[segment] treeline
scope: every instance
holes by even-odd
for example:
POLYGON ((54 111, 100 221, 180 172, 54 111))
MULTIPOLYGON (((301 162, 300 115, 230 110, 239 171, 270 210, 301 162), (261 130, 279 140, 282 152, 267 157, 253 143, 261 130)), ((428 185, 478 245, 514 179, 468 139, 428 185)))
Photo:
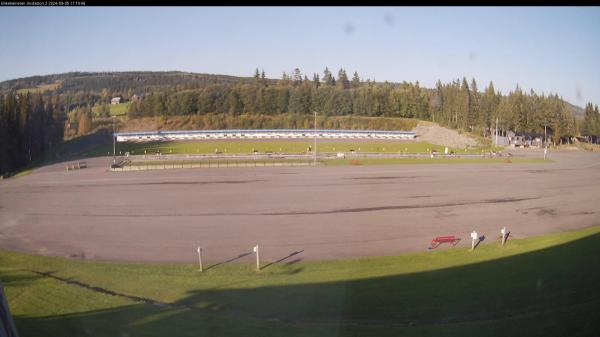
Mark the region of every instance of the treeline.
POLYGON ((588 103, 585 108, 585 115, 581 132, 582 136, 591 136, 600 137, 600 114, 598 106, 594 106, 590 103, 588 103))
POLYGON ((37 160, 42 159, 51 148, 62 141, 65 115, 64 107, 58 96, 45 97, 40 94, 17 94, 12 90, 10 93, 0 94, 0 175, 20 169, 37 160))
POLYGON ((508 130, 538 134, 543 134, 545 128, 555 142, 560 141, 562 137, 574 136, 579 133, 577 122, 568 107, 566 102, 557 95, 540 95, 531 90, 528 95, 518 87, 504 96, 490 83, 484 91, 480 92, 474 79, 469 84, 464 77, 462 81, 456 80, 448 84, 437 83, 435 91, 430 102, 430 109, 433 119, 437 122, 455 128, 475 132, 480 132, 485 136, 489 136, 493 132, 497 119, 499 129, 504 132, 508 130))
POLYGON ((170 91, 155 92, 145 97, 142 101, 131 104, 129 114, 131 118, 154 116, 168 116, 212 113, 238 115, 245 114, 261 114, 272 115, 284 113, 311 114, 316 111, 323 115, 334 116, 351 115, 417 118, 425 119, 429 118, 427 89, 420 88, 418 84, 404 83, 399 85, 385 84, 377 84, 371 81, 361 82, 356 72, 351 81, 342 69, 337 80, 327 69, 322 82, 316 74, 311 81, 297 70, 291 75, 283 74, 282 79, 274 83, 268 81, 263 74, 256 73, 252 81, 239 81, 234 86, 210 85, 196 89, 190 89, 176 92, 170 91))
MULTIPOLYGON (((226 114, 219 114, 209 113, 202 115, 196 115, 178 116, 166 118, 156 117, 147 117, 131 120, 124 126, 119 128, 120 131, 144 131, 150 125, 155 129, 167 130, 200 129, 281 129, 285 128, 298 129, 314 129, 314 115, 289 114, 291 113, 272 115, 243 115, 237 116, 226 114)), ((410 130, 416 127, 418 119, 391 118, 379 117, 380 118, 348 115, 350 116, 319 116, 317 120, 318 128, 328 129, 375 130, 410 130)))
POLYGON ((474 78, 469 83, 466 78, 445 84, 438 81, 435 89, 422 88, 418 83, 379 83, 369 80, 363 81, 356 72, 350 77, 343 68, 338 71, 337 78, 326 68, 322 76, 313 74, 311 79, 297 68, 290 74, 284 73, 276 83, 266 80, 264 73, 256 70, 253 80, 239 81, 231 86, 212 84, 202 87, 177 91, 171 90, 153 92, 140 101, 131 104, 128 114, 130 118, 185 115, 202 115, 210 113, 236 115, 249 114, 260 114, 273 115, 285 113, 300 114, 311 114, 315 111, 327 116, 360 115, 365 116, 416 118, 438 122, 443 125, 488 136, 493 132, 497 118, 501 129, 533 133, 544 133, 544 128, 558 140, 562 137, 578 135, 579 127, 568 104, 557 95, 539 95, 532 90, 527 94, 518 87, 505 96, 495 89, 492 82, 481 92, 474 78))

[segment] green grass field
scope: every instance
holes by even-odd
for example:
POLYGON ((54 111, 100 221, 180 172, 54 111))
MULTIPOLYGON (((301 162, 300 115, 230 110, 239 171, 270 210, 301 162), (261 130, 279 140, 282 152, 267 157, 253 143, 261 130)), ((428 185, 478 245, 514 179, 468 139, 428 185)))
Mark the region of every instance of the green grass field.
POLYGON ((40 85, 36 87, 30 88, 26 88, 17 90, 17 93, 21 94, 30 93, 42 93, 46 91, 53 91, 57 89, 60 85, 62 83, 58 82, 53 83, 40 85))
MULTIPOLYGON (((122 116, 126 115, 129 109, 130 102, 124 102, 126 103, 114 104, 109 104, 110 111, 110 115, 113 116, 122 116)), ((100 111, 101 105, 97 105, 92 108, 92 112, 97 116, 99 115, 100 111)))
MULTIPOLYGON (((117 143, 117 152, 136 154, 154 154, 158 149, 164 154, 206 154, 218 152, 227 153, 251 153, 255 150, 259 152, 267 152, 306 153, 309 147, 314 147, 314 143, 309 140, 304 141, 245 141, 175 142, 131 143, 117 143)), ((359 153, 364 152, 397 153, 405 152, 410 153, 428 153, 433 150, 437 150, 440 154, 444 152, 444 146, 431 144, 426 142, 388 142, 366 141, 344 142, 325 141, 317 143, 317 152, 349 152, 353 150, 359 153)), ((449 148, 456 153, 482 153, 491 149, 463 149, 449 148)), ((112 151, 112 144, 104 146, 89 154, 93 155, 100 155, 112 151)))
MULTIPOLYGON (((511 239, 503 249, 492 236, 473 253, 464 247, 395 256, 338 261, 306 262, 294 257, 267 266, 257 273, 252 262, 205 263, 206 272, 199 273, 194 262, 194 247, 190 247, 190 265, 97 262, 35 256, 0 250, 0 274, 20 336, 371 336, 591 336, 597 334, 600 316, 600 266, 595 261, 600 252, 600 226, 582 230, 525 239, 511 239)), ((429 242, 423 242, 424 251, 429 242)))

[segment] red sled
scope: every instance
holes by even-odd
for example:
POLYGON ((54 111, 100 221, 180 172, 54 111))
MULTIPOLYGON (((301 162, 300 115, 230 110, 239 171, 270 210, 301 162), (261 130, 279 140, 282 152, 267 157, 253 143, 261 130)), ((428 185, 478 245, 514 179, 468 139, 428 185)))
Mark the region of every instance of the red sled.
POLYGON ((454 236, 440 236, 435 238, 431 241, 431 244, 429 248, 429 249, 433 249, 437 248, 440 244, 445 243, 449 243, 453 246, 455 246, 461 239, 454 236))

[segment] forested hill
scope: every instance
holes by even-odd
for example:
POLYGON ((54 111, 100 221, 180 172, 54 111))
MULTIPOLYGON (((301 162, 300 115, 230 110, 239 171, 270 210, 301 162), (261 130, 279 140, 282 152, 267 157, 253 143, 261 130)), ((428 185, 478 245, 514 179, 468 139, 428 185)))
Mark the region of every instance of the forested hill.
MULTIPOLYGON (((135 94, 141 94, 164 90, 175 91, 214 85, 230 86, 253 79, 249 77, 238 77, 234 76, 174 71, 161 72, 141 71, 132 71, 128 72, 72 72, 60 74, 27 77, 0 82, 0 91, 16 90, 20 92, 35 91, 42 92, 48 95, 81 92, 102 93, 106 96, 121 94, 129 97, 135 94)), ((574 117, 583 118, 585 114, 584 109, 565 101, 568 110, 574 117)), ((280 80, 262 78, 273 86, 280 80)), ((393 86, 399 86, 399 83, 388 83, 393 86)))
POLYGON ((195 87, 210 84, 231 85, 245 79, 241 77, 172 71, 170 72, 76 72, 21 78, 0 82, 0 89, 5 90, 13 89, 18 90, 37 88, 54 84, 59 84, 56 88, 56 93, 62 93, 82 91, 99 92, 106 90, 110 92, 121 92, 125 94, 129 91, 140 93, 161 89, 171 88, 175 89, 179 86, 195 87))

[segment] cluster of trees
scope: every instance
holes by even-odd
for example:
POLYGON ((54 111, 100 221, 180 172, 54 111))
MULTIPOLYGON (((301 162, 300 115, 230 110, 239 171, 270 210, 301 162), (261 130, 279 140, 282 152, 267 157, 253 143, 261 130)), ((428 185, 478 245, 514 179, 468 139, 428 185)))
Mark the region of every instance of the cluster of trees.
POLYGON ((483 92, 478 91, 477 82, 473 79, 470 85, 464 77, 462 81, 456 80, 448 84, 437 83, 435 93, 430 102, 432 118, 437 122, 455 128, 473 132, 481 132, 485 137, 491 134, 497 119, 502 132, 509 130, 540 134, 544 133, 544 128, 547 128, 555 140, 568 136, 575 136, 577 132, 576 128, 577 124, 575 118, 564 101, 556 95, 539 95, 532 90, 527 94, 518 87, 505 96, 495 89, 492 82, 483 92))
POLYGON ((599 110, 598 105, 592 105, 592 103, 588 103, 585 108, 585 115, 581 132, 582 136, 591 136, 600 137, 600 114, 599 110))
POLYGON ((481 92, 474 78, 469 83, 466 78, 443 84, 439 81, 434 89, 423 88, 417 83, 379 83, 369 80, 363 81, 355 71, 350 79, 344 68, 339 70, 336 78, 327 67, 322 76, 313 74, 311 79, 297 68, 290 74, 284 73, 278 82, 267 81, 264 72, 257 69, 252 80, 241 80, 232 85, 213 84, 182 90, 175 89, 156 91, 146 96, 142 101, 131 104, 128 116, 132 118, 159 116, 200 115, 211 113, 235 115, 250 114, 274 115, 286 113, 299 114, 312 114, 314 110, 325 116, 363 115, 367 116, 415 118, 434 121, 447 126, 489 136, 498 118, 501 129, 543 134, 545 126, 558 139, 565 136, 575 136, 579 130, 571 109, 566 102, 556 95, 540 95, 531 90, 528 94, 518 87, 504 96, 491 83, 481 92))
MULTIPOLYGON (((179 116, 175 118, 165 119, 160 118, 151 120, 152 124, 161 129, 168 130, 195 129, 279 129, 283 128, 302 129, 307 129, 312 130, 314 126, 314 115, 290 114, 290 113, 274 115, 246 115, 236 116, 228 114, 219 114, 210 113, 202 115, 197 115, 179 116)), ((418 120, 414 119, 405 119, 378 117, 350 116, 339 116, 319 117, 317 121, 318 128, 331 129, 342 129, 363 130, 367 129, 376 130, 409 130, 416 127, 418 120)), ((146 122, 142 119, 135 121, 142 125, 146 122)), ((136 123, 132 123, 134 127, 136 123)))
POLYGON ((15 171, 37 160, 42 159, 50 148, 63 141, 64 118, 65 114, 64 108, 58 96, 45 97, 40 94, 17 94, 13 91, 0 95, 0 174, 15 171))
POLYGON ((428 91, 417 84, 413 84, 405 82, 399 85, 379 84, 369 80, 363 83, 356 72, 350 80, 344 69, 339 70, 337 80, 326 68, 322 82, 318 74, 314 74, 311 80, 297 69, 290 75, 284 73, 281 80, 274 82, 266 80, 264 73, 259 74, 258 69, 253 80, 242 80, 231 86, 212 84, 197 89, 156 91, 148 95, 141 101, 130 105, 129 118, 157 116, 169 116, 214 113, 220 113, 236 115, 247 114, 259 114, 274 115, 284 113, 308 114, 315 111, 328 116, 358 115, 369 116, 404 117, 428 118, 428 91))

